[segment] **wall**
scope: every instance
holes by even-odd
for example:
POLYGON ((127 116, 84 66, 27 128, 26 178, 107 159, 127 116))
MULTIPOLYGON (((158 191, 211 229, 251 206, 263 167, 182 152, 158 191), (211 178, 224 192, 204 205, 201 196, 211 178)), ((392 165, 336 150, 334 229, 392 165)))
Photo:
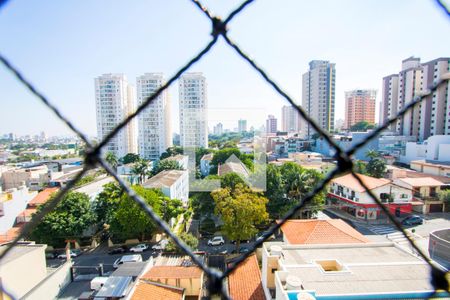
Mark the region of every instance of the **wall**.
POLYGON ((438 148, 439 154, 439 160, 442 161, 446 161, 446 162, 450 161, 450 144, 440 144, 438 148))
POLYGON ((37 192, 30 192, 25 187, 24 189, 18 190, 12 193, 12 199, 7 201, 3 201, 0 205, 4 206, 3 207, 4 215, 0 217, 0 233, 3 233, 12 228, 16 220, 16 218, 19 214, 21 212, 25 209, 28 203, 33 197, 37 195, 37 192))
POLYGON ((70 271, 72 264, 71 262, 66 262, 59 267, 52 273, 43 280, 23 297, 22 300, 28 299, 32 300, 37 299, 53 299, 57 297, 60 293, 71 281, 71 273, 70 271))
POLYGON ((199 278, 185 278, 181 279, 177 278, 170 278, 158 279, 157 281, 164 284, 183 288, 185 289, 185 295, 188 296, 197 296, 201 294, 200 292, 202 285, 203 279, 203 275, 199 278))
POLYGON ((9 253, 12 255, 17 255, 19 256, 8 261, 2 261, 0 269, 0 277, 6 290, 14 295, 16 299, 21 298, 39 283, 47 276, 47 272, 45 258, 45 245, 28 245, 26 246, 18 246, 9 253), (27 251, 26 253, 20 254, 20 247, 33 247, 32 251, 27 251))
POLYGON ((429 250, 430 256, 433 260, 435 260, 446 268, 450 269, 450 229, 444 229, 438 230, 430 233, 428 250, 429 250))

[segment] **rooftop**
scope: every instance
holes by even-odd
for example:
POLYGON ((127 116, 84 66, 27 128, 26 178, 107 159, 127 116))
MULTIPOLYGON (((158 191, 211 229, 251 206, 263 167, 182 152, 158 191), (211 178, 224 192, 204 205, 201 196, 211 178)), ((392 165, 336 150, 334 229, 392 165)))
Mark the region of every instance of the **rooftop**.
POLYGON ((213 153, 211 153, 203 155, 204 156, 200 159, 202 160, 211 161, 213 158, 213 153))
POLYGON ((149 299, 164 300, 183 300, 183 290, 185 289, 170 286, 158 283, 150 282, 151 281, 140 280, 136 287, 136 288, 130 300, 145 300, 149 299))
POLYGON ((247 177, 249 173, 247 169, 243 163, 239 162, 231 162, 231 161, 226 163, 218 165, 218 175, 221 176, 231 173, 235 173, 240 174, 247 177))
POLYGON ((435 186, 441 186, 445 184, 431 177, 418 177, 414 178, 402 178, 396 179, 403 182, 413 187, 435 186))
POLYGON ((299 277, 303 290, 314 291, 317 296, 332 295, 342 295, 359 294, 368 295, 384 293, 411 293, 429 291, 433 290, 430 280, 429 266, 424 261, 400 248, 396 247, 394 243, 342 244, 338 245, 289 245, 274 242, 263 244, 267 250, 274 245, 280 246, 282 250, 279 260, 280 268, 276 274, 281 281, 285 281, 288 275, 299 277), (339 269, 325 269, 323 262, 339 264, 339 269))
POLYGON ((367 243, 369 240, 341 219, 330 219, 328 220, 289 220, 282 225, 281 229, 287 242, 291 244, 333 244, 356 243, 367 243))
POLYGON ((411 161, 410 164, 420 164, 426 166, 432 166, 441 168, 446 169, 450 168, 450 166, 448 162, 447 163, 439 162, 435 162, 423 160, 413 160, 415 161, 411 161))
POLYGON ((183 267, 185 266, 153 266, 150 270, 141 277, 143 279, 147 279, 155 281, 159 279, 167 279, 171 278, 174 279, 197 278, 201 278, 203 271, 199 267, 195 266, 183 267))
POLYGON ((35 196, 28 204, 30 206, 36 206, 41 205, 47 202, 52 194, 58 191, 59 189, 58 187, 54 187, 52 188, 47 188, 42 191, 35 196))
POLYGON ((250 300, 265 299, 264 291, 262 285, 261 279, 261 275, 256 255, 251 255, 243 262, 238 266, 236 270, 231 273, 228 278, 229 293, 232 299, 238 300, 243 299, 250 300))
MULTIPOLYGON (((17 244, 16 246, 12 247, 12 249, 7 253, 5 257, 0 260, 0 266, 17 259, 21 257, 22 256, 34 251, 39 248, 43 248, 44 251, 46 247, 46 245, 40 244, 17 244)), ((0 253, 2 253, 6 249, 6 245, 2 245, 1 247, 0 245, 0 253)))
MULTIPOLYGON (((331 180, 331 182, 347 187, 355 191, 360 192, 364 192, 365 190, 364 188, 353 175, 350 173, 339 177, 335 178, 331 180)), ((369 189, 373 189, 390 183, 391 181, 387 179, 381 178, 376 178, 360 174, 356 174, 369 189)))
POLYGON ((187 157, 186 155, 178 154, 177 155, 168 157, 169 158, 163 159, 166 160, 172 161, 171 160, 179 162, 186 158, 187 157))
POLYGON ((146 188, 154 188, 169 187, 171 186, 180 178, 186 173, 186 171, 180 170, 165 170, 160 172, 146 181, 144 182, 142 186, 146 188))

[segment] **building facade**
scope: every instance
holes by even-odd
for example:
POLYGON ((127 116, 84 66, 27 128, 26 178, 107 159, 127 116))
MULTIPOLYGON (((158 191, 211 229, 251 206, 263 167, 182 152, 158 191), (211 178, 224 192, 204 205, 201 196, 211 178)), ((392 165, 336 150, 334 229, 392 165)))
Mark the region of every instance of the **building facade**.
MULTIPOLYGON (((146 159, 155 160, 159 160, 160 155, 168 148, 172 146, 172 135, 170 115, 171 111, 171 102, 166 88, 158 97, 151 102, 138 116, 138 151, 140 156, 146 159)), ((137 94, 137 102, 140 106, 150 96, 166 82, 162 73, 147 73, 136 78, 137 94)))
POLYGON ((223 124, 221 123, 219 123, 213 127, 213 134, 216 135, 222 135, 223 133, 223 124))
POLYGON ((269 115, 267 120, 266 121, 266 133, 271 134, 276 134, 277 132, 277 120, 274 115, 269 115))
MULTIPOLYGON (((424 91, 430 88, 440 79, 443 74, 449 72, 449 57, 438 58, 425 63, 420 63, 420 58, 411 57, 402 61, 402 70, 397 74, 386 76, 383 80, 383 90, 380 114, 380 123, 384 122, 395 115, 424 91)), ((449 105, 450 101, 450 95, 449 91, 450 83, 448 82, 439 87, 436 91, 410 110, 400 119, 393 124, 390 129, 401 135, 411 135, 422 141, 433 135, 450 135, 450 109, 449 105)))
POLYGON ((206 79, 202 73, 186 73, 179 79, 179 107, 180 129, 180 143, 182 147, 199 147, 208 148, 208 119, 207 110, 208 106, 207 95, 207 86, 206 79))
POLYGON ((162 193, 171 199, 177 199, 182 201, 185 206, 188 202, 189 188, 189 178, 188 171, 184 170, 164 170, 144 182, 142 186, 145 188, 151 188, 160 189, 162 193))
POLYGON ((346 103, 345 108, 345 123, 344 128, 349 129, 355 124, 359 122, 365 121, 371 124, 375 123, 376 92, 376 90, 360 90, 345 91, 345 99, 346 103))
MULTIPOLYGON (((303 74, 302 93, 302 106, 308 115, 322 128, 330 132, 334 130, 335 102, 335 83, 336 73, 335 64, 328 61, 314 60, 309 63, 309 71, 303 74)), ((307 122, 303 120, 302 128, 304 132, 302 133, 309 137, 315 133, 311 125, 307 122)))
MULTIPOLYGON (((103 74, 95 79, 96 110, 97 128, 97 137, 100 141, 105 137, 123 120, 135 110, 134 89, 128 82, 125 74, 103 74)), ((120 158, 124 156, 128 153, 137 153, 137 140, 135 120, 131 120, 128 124, 111 139, 103 149, 103 153, 111 152, 120 158)))
POLYGON ((282 127, 282 131, 286 132, 295 133, 300 132, 300 116, 296 109, 292 106, 283 106, 282 109, 282 119, 281 123, 282 127))
POLYGON ((246 132, 247 130, 247 120, 240 119, 239 121, 238 119, 238 132, 246 132))

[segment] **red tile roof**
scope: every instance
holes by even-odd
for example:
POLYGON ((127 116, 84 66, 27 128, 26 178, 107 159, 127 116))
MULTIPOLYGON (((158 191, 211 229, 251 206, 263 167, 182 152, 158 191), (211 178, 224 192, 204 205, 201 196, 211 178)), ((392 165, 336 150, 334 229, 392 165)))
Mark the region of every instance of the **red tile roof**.
POLYGON ((328 220, 289 220, 280 227, 287 242, 291 244, 334 244, 357 243, 364 243, 369 242, 369 240, 342 220, 338 219, 332 219, 328 220))
POLYGON ((131 298, 133 300, 145 300, 149 299, 162 300, 178 300, 183 299, 184 290, 183 289, 146 281, 140 281, 137 285, 135 290, 131 298))
POLYGON ((31 200, 28 204, 30 206, 38 206, 43 204, 47 202, 52 194, 58 191, 59 189, 58 187, 54 187, 52 188, 47 188, 42 191, 31 200))
POLYGON ((229 291, 231 298, 235 300, 254 300, 265 299, 264 291, 262 286, 261 275, 256 255, 253 254, 238 266, 236 270, 231 273, 228 277, 228 281, 229 291))
POLYGON ((170 278, 177 278, 181 279, 186 278, 200 278, 203 272, 199 267, 193 266, 189 267, 177 266, 153 266, 148 272, 141 277, 143 279, 147 279, 154 280, 170 278))
POLYGON ((10 228, 6 233, 2 234, 0 234, 0 244, 12 241, 13 240, 19 235, 24 225, 24 223, 20 223, 16 225, 15 226, 15 227, 10 228))
POLYGON ((20 213, 19 213, 18 217, 20 216, 27 217, 31 217, 35 212, 36 214, 37 208, 28 208, 24 210, 20 213))
MULTIPOLYGON (((365 190, 364 188, 353 175, 351 173, 335 178, 331 180, 332 183, 336 183, 340 185, 344 186, 358 192, 364 192, 365 190)), ((389 179, 381 178, 376 178, 360 174, 356 175, 361 179, 364 184, 366 184, 369 189, 373 189, 387 184, 391 182, 389 179)))

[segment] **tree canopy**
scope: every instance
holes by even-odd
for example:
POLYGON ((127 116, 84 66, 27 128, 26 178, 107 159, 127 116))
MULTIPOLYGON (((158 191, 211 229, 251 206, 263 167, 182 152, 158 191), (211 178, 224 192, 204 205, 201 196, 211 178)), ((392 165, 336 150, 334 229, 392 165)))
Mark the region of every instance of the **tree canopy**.
MULTIPOLYGON (((184 232, 179 235, 179 238, 185 242, 189 248, 193 250, 197 250, 199 240, 196 237, 189 233, 184 232)), ((179 254, 183 253, 181 249, 176 245, 172 239, 170 239, 168 244, 165 249, 165 251, 170 252, 174 252, 178 254, 179 254)))
POLYGON ((129 153, 120 159, 120 162, 124 164, 128 164, 131 163, 136 162, 141 159, 139 155, 134 153, 129 153))
POLYGON ((361 131, 363 132, 369 129, 371 129, 375 128, 375 125, 370 123, 366 121, 361 121, 351 126, 350 129, 352 131, 361 131))
POLYGON ((173 146, 175 147, 170 147, 166 149, 166 151, 161 154, 160 159, 161 160, 165 159, 166 158, 180 154, 183 154, 183 148, 179 146, 173 146))
MULTIPOLYGON (((50 213, 46 214, 39 224, 31 234, 31 238, 38 242, 57 246, 61 246, 66 239, 75 239, 80 238, 85 230, 95 223, 95 215, 91 209, 89 196, 83 193, 70 191, 64 196, 55 208, 50 213)), ((37 211, 39 212, 53 200, 53 195, 50 200, 45 204, 40 206, 37 211)))
POLYGON ((237 184, 234 190, 230 188, 222 188, 212 192, 211 194, 216 204, 215 212, 222 220, 224 224, 222 230, 229 239, 236 240, 236 246, 238 250, 240 245, 240 240, 251 239, 257 232, 256 225, 265 223, 268 219, 268 215, 266 208, 267 199, 259 193, 254 192, 249 188, 241 184, 237 184))
POLYGON ((155 175, 165 170, 183 170, 183 169, 176 160, 169 160, 165 159, 158 162, 156 166, 154 168, 152 173, 155 175))
POLYGON ((116 169, 118 165, 118 159, 116 155, 112 152, 107 152, 105 158, 106 162, 110 165, 111 168, 116 169))

